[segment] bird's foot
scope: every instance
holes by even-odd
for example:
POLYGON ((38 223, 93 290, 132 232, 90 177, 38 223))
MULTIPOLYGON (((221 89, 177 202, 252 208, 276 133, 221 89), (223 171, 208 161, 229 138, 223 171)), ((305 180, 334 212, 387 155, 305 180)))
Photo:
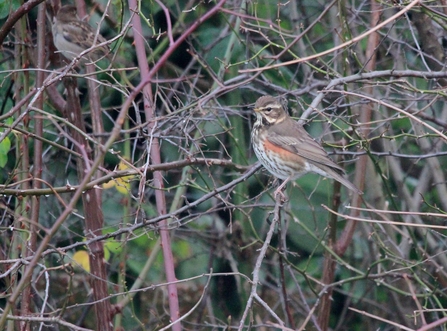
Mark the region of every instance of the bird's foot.
POLYGON ((281 203, 284 203, 288 201, 288 199, 284 193, 285 189, 286 189, 286 185, 290 178, 288 178, 282 182, 276 189, 274 192, 275 201, 279 194, 281 203))
POLYGON ((283 203, 284 203, 288 201, 288 199, 284 193, 282 189, 284 188, 280 186, 274 191, 274 195, 275 201, 277 198, 279 194, 280 202, 283 203))

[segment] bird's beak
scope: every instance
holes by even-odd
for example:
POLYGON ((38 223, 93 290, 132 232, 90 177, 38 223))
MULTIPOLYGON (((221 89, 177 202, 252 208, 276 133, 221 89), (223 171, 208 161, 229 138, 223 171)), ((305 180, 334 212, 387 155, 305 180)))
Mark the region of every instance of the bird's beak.
POLYGON ((256 114, 257 113, 260 111, 260 108, 253 108, 253 110, 256 114))

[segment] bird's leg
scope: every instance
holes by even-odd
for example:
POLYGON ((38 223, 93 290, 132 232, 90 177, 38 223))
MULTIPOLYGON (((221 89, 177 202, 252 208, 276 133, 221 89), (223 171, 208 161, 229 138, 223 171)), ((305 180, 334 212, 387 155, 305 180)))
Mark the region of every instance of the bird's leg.
POLYGON ((278 186, 278 187, 274 192, 274 197, 276 198, 277 195, 280 194, 282 202, 287 200, 285 195, 283 191, 281 190, 283 190, 290 179, 290 177, 286 179, 278 186))

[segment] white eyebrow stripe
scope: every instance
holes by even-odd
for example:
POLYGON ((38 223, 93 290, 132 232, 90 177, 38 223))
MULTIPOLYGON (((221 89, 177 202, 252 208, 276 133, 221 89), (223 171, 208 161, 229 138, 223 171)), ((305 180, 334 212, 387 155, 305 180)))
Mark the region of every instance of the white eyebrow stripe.
POLYGON ((282 108, 282 106, 277 104, 270 104, 272 105, 268 105, 264 107, 260 107, 260 109, 266 109, 271 108, 278 109, 282 108))

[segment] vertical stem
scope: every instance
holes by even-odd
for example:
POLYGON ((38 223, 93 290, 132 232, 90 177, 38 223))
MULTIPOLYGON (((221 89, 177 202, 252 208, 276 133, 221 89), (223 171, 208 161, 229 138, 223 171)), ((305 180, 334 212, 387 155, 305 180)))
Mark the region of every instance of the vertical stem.
MULTIPOLYGON (((174 265, 174 260, 171 247, 171 240, 168 225, 168 220, 164 220, 159 223, 161 243, 163 253, 165 270, 167 282, 170 317, 173 322, 179 319, 179 308, 177 288, 175 284, 176 279, 174 265)), ((143 38, 142 27, 140 18, 137 14, 132 17, 135 44, 141 79, 143 81, 149 77, 149 67, 145 50, 145 41, 143 38)), ((153 119, 155 118, 155 107, 150 83, 143 86, 143 94, 144 112, 146 117, 148 132, 152 133, 157 124, 153 119)), ((157 171, 153 173, 154 180, 153 185, 156 189, 155 192, 157 211, 159 215, 165 214, 167 210, 164 189, 163 177, 161 171, 157 171)), ((153 164, 161 164, 159 139, 151 137, 149 142, 150 154, 150 159, 153 164)), ((129 0, 129 7, 136 13, 138 13, 138 5, 136 0, 129 0)), ((181 323, 175 323, 172 328, 175 331, 181 331, 181 323)))
MULTIPOLYGON (((38 8, 37 41, 37 64, 38 68, 37 73, 36 85, 42 88, 45 76, 43 69, 45 69, 45 35, 46 31, 45 27, 46 13, 45 3, 41 3, 38 8)), ((29 240, 27 243, 27 256, 31 256, 35 253, 37 241, 37 229, 36 225, 39 221, 40 201, 40 196, 32 196, 31 201, 31 222, 29 226, 30 233, 29 236, 29 240)), ((33 189, 37 189, 41 188, 41 181, 35 179, 40 179, 42 174, 42 166, 43 162, 42 157, 43 142, 39 139, 34 139, 34 145, 33 168, 33 189)), ((34 118, 34 129, 36 137, 42 137, 43 133, 43 121, 39 115, 34 118)), ((43 110, 44 100, 44 94, 41 94, 36 101, 36 107, 43 110)), ((41 309, 42 313, 46 307, 42 307, 41 309)), ((30 309, 27 313, 31 313, 30 309)), ((29 324, 27 328, 29 330, 29 324)))
MULTIPOLYGON (((322 276, 321 282, 326 289, 321 297, 317 315, 317 329, 327 330, 330 316, 331 308, 333 287, 326 287, 334 281, 336 264, 331 253, 327 249, 324 254, 324 258, 322 276)), ((327 245, 330 250, 333 250, 336 243, 337 223, 337 217, 334 213, 330 213, 329 216, 330 217, 328 227, 328 241, 327 245)), ((332 204, 332 210, 338 210, 340 203, 340 192, 341 184, 335 180, 334 185, 332 204)))
MULTIPOLYGON (((28 242, 28 236, 30 229, 30 224, 24 220, 28 219, 30 198, 24 197, 17 200, 16 207, 17 216, 14 226, 25 231, 14 231, 13 236, 12 257, 24 256, 28 256, 33 253, 29 251, 28 242)), ((17 156, 19 171, 18 177, 21 182, 20 187, 25 191, 30 188, 29 176, 30 160, 27 135, 20 135, 17 156)), ((26 19, 23 15, 15 26, 18 40, 15 47, 16 61, 16 68, 21 69, 25 63, 28 63, 26 48, 24 45, 27 39, 26 30, 26 19)), ((16 84, 15 96, 18 104, 23 94, 29 92, 29 73, 23 72, 18 74, 15 80, 16 84)), ((31 296, 31 289, 29 285, 24 287, 21 294, 20 309, 20 315, 25 316, 30 314, 31 296)), ((13 323, 9 323, 8 330, 16 329, 28 331, 30 328, 29 323, 21 321, 14 327, 13 323)), ((23 122, 24 129, 28 128, 29 120, 28 115, 25 115, 23 122)), ((15 289, 17 279, 13 279, 12 288, 15 289)))
MULTIPOLYGON (((357 221, 349 220, 335 248, 335 252, 340 255, 344 254, 352 239, 356 227, 357 221)), ((370 35, 368 39, 368 44, 366 54, 367 63, 365 67, 366 72, 372 71, 375 69, 376 59, 376 49, 379 43, 379 34, 376 32, 370 35)), ((356 169, 354 183, 359 189, 363 191, 365 187, 365 176, 367 168, 368 155, 360 155, 356 164, 356 169)), ((370 123, 372 116, 372 106, 369 104, 364 104, 360 110, 358 116, 360 120, 362 130, 361 133, 363 137, 368 137, 370 130, 370 123)), ((371 28, 375 27, 379 21, 381 12, 378 4, 375 0, 371 0, 371 28)), ((360 216, 360 206, 362 201, 361 196, 355 194, 353 198, 352 205, 355 207, 351 209, 351 216, 356 217, 360 216)), ((365 87, 365 93, 373 95, 373 87, 370 85, 365 87)))
MULTIPOLYGON (((113 329, 111 321, 112 315, 111 305, 108 299, 107 275, 104 256, 104 248, 103 243, 98 241, 89 245, 89 262, 92 275, 90 282, 92 287, 94 300, 97 302, 95 306, 96 325, 101 327, 101 330, 107 331, 113 329)), ((104 223, 104 219, 102 211, 102 203, 101 190, 93 189, 83 193, 82 198, 84 210, 86 238, 91 238, 102 234, 104 223)), ((94 65, 86 65, 86 70, 90 77, 87 81, 90 108, 94 133, 101 137, 103 132, 103 123, 101 113, 101 106, 98 85, 96 82, 96 78, 94 65)), ((83 120, 79 99, 75 94, 76 84, 70 84, 71 80, 68 80, 67 89, 68 93, 67 104, 71 108, 66 110, 75 124, 82 132, 86 132, 85 124, 83 120)), ((89 160, 98 159, 102 160, 103 148, 101 138, 98 139, 100 143, 96 145, 94 154, 90 149, 83 138, 79 133, 72 132, 74 138, 77 143, 78 150, 85 146, 85 154, 89 160)), ((77 161, 77 171, 80 183, 85 175, 85 161, 81 157, 77 161)), ((77 1, 77 8, 78 12, 82 18, 86 15, 85 3, 77 1)), ((100 166, 104 163, 101 161, 100 166)))
MULTIPOLYGON (((98 240, 89 244, 89 258, 90 268, 92 275, 90 282, 93 292, 93 296, 95 303, 95 307, 96 325, 101 326, 101 330, 107 331, 112 330, 111 317, 111 306, 108 298, 107 276, 104 259, 104 252, 103 243, 98 240)), ((97 236, 102 234, 103 224, 103 216, 100 202, 98 198, 99 193, 97 189, 94 189, 83 192, 82 197, 85 221, 85 230, 87 239, 97 236)), ((65 111, 65 115, 72 120, 75 125, 80 131, 85 132, 85 125, 82 117, 79 99, 76 94, 76 82, 71 79, 64 80, 67 90, 67 102, 65 111)), ((85 144, 85 140, 82 134, 76 130, 71 130, 71 135, 76 144, 77 151, 82 155, 86 155, 88 160, 81 158, 77 158, 77 170, 79 182, 83 182, 86 171, 86 166, 92 158, 92 152, 89 145, 85 144)))
MULTIPOLYGON (((333 247, 333 250, 340 256, 344 255, 352 240, 357 223, 357 221, 349 220, 340 237, 336 242, 335 231, 336 222, 333 219, 330 223, 330 230, 329 247, 333 247)), ((328 287, 321 299, 321 303, 319 308, 318 321, 319 327, 324 331, 328 329, 330 313, 330 307, 332 292, 332 287, 328 287)), ((376 49, 379 41, 379 37, 378 33, 373 33, 369 36, 366 57, 368 62, 364 68, 368 71, 374 70, 376 61, 376 49)), ((359 189, 363 191, 365 186, 365 177, 368 155, 361 155, 358 159, 356 166, 355 178, 354 182, 359 189)), ((325 259, 323 270, 323 278, 322 282, 327 286, 334 282, 336 264, 331 254, 327 253, 325 259)), ((368 103, 360 109, 358 116, 363 124, 362 136, 367 137, 370 129, 369 124, 372 114, 372 108, 368 103)), ((380 12, 377 4, 375 0, 371 0, 371 27, 375 27, 379 21, 380 12)), ((353 207, 360 207, 362 200, 360 195, 355 193, 352 200, 353 207)), ((350 216, 358 217, 360 208, 353 208, 350 216)), ((372 93, 372 87, 365 87, 367 93, 372 93)))

